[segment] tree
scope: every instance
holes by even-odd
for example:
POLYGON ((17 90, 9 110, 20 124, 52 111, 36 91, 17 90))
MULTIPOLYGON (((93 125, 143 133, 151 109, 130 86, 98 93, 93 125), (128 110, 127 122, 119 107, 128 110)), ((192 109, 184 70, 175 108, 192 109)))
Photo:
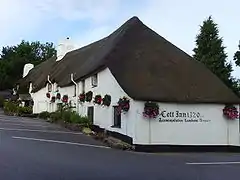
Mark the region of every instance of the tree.
POLYGON ((240 41, 239 43, 239 47, 238 45, 239 49, 234 55, 234 59, 236 66, 240 66, 240 41))
POLYGON ((3 47, 1 52, 0 55, 0 88, 1 90, 11 88, 15 85, 16 81, 20 79, 22 77, 23 69, 24 65, 27 63, 31 63, 35 65, 35 66, 44 61, 56 55, 56 51, 53 45, 53 43, 40 43, 39 41, 33 42, 23 41, 19 44, 14 46, 11 46, 3 47))
POLYGON ((194 53, 193 58, 194 56, 194 59, 203 63, 208 68, 217 76, 230 88, 238 95, 239 89, 238 80, 234 79, 231 75, 232 71, 233 71, 232 64, 228 63, 227 60, 227 55, 225 52, 225 48, 223 45, 223 39, 219 36, 219 32, 217 24, 214 22, 211 16, 210 16, 204 21, 202 26, 200 26, 200 32, 196 37, 196 48, 193 49, 194 53))

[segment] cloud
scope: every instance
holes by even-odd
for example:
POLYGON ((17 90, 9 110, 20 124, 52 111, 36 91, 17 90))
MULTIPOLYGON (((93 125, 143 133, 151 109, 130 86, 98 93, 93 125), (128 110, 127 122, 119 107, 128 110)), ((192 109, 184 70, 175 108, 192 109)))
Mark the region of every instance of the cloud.
POLYGON ((92 23, 99 24, 103 23, 112 18, 120 5, 120 0, 103 0, 99 1, 91 0, 57 0, 43 0, 39 1, 25 0, 0 0, 1 5, 0 8, 0 18, 1 40, 1 44, 0 45, 13 44, 22 39, 26 36, 29 36, 35 32, 39 28, 43 26, 48 26, 48 24, 54 24, 57 19, 59 22, 64 23, 68 21, 76 21, 87 20, 92 23))
POLYGON ((66 20, 77 20, 88 19, 97 22, 101 22, 112 17, 111 15, 117 10, 117 8, 120 4, 120 0, 103 0, 99 1, 93 0, 58 0, 59 1, 53 0, 42 0, 36 4, 36 8, 37 8, 41 11, 47 14, 47 16, 60 18, 66 20))
POLYGON ((233 54, 237 49, 238 41, 237 36, 240 31, 240 26, 237 25, 239 12, 238 8, 240 4, 237 0, 231 0, 224 2, 204 0, 197 2, 189 0, 178 1, 174 0, 163 1, 157 0, 65 0, 43 0, 39 1, 27 0, 0 0, 0 19, 1 39, 0 46, 11 45, 18 43, 23 39, 29 40, 40 40, 42 39, 55 42, 65 36, 70 36, 78 46, 83 46, 104 37, 108 35, 128 19, 133 16, 136 15, 148 26, 186 52, 192 55, 192 50, 195 45, 195 37, 199 30, 199 26, 207 16, 212 15, 217 24, 219 24, 220 36, 224 37, 224 44, 227 48, 229 59, 231 61, 233 54))

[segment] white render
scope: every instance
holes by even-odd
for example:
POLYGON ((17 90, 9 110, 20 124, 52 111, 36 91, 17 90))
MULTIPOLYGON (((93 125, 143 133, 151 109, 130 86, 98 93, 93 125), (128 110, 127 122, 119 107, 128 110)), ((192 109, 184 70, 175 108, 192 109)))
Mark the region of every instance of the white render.
POLYGON ((67 53, 75 49, 74 43, 69 39, 71 38, 67 38, 61 41, 59 41, 59 43, 56 49, 57 49, 57 60, 55 61, 60 61, 67 53))
MULTIPOLYGON (((79 108, 77 111, 82 115, 87 116, 87 107, 92 106, 94 107, 94 124, 106 129, 107 130, 117 132, 131 137, 134 144, 151 145, 157 145, 161 144, 168 145, 232 145, 239 146, 240 142, 239 135, 239 120, 228 120, 223 117, 222 109, 224 108, 224 104, 192 104, 160 103, 159 102, 160 112, 177 112, 175 111, 184 112, 199 112, 203 121, 201 123, 198 117, 199 122, 186 122, 184 117, 182 122, 160 122, 159 118, 164 119, 161 115, 155 119, 145 119, 142 114, 145 102, 132 100, 129 96, 130 102, 130 108, 128 112, 122 115, 122 128, 112 128, 113 122, 113 106, 117 104, 118 100, 124 96, 128 96, 118 83, 108 68, 107 68, 97 74, 98 78, 98 83, 97 87, 92 87, 91 77, 85 79, 85 89, 83 89, 83 81, 78 82, 79 93, 74 98, 74 91, 75 85, 67 87, 59 88, 59 91, 62 96, 66 94, 69 96, 69 100, 75 103, 79 103, 79 108), (102 95, 102 97, 106 94, 111 95, 112 101, 110 107, 104 107, 86 102, 82 104, 77 101, 77 97, 82 91, 86 92, 91 91, 93 92, 93 97, 98 94, 102 95)), ((32 95, 34 102, 33 113, 39 113, 42 111, 47 111, 52 112, 56 110, 56 103, 50 103, 50 99, 46 98, 47 86, 32 95)), ((55 96, 56 86, 58 85, 54 84, 52 92, 55 96)), ((171 120, 175 118, 167 118, 171 120)))
MULTIPOLYGON (((153 144, 182 145, 239 145, 240 141, 239 136, 239 120, 230 120, 226 119, 223 115, 222 109, 225 107, 221 104, 218 105, 214 104, 196 104, 190 105, 186 104, 166 103, 159 103, 160 113, 159 117, 155 119, 147 119, 142 116, 142 111, 144 107, 144 103, 139 101, 134 103, 136 110, 136 132, 135 130, 136 135, 135 144, 153 144), (184 118, 176 118, 177 114, 177 110, 179 112, 197 113, 199 112, 201 116, 200 118, 184 118), (163 120, 174 120, 172 119, 183 120, 180 122, 167 122, 163 120), (165 117, 170 112, 174 112, 174 117, 165 117), (189 119, 193 119, 198 120, 197 122, 189 121, 189 119), (163 115, 161 115, 162 111, 163 115)), ((239 109, 238 105, 235 106, 239 109)))
POLYGON ((23 78, 28 75, 29 71, 34 68, 34 65, 30 63, 28 63, 24 65, 23 74, 23 78))

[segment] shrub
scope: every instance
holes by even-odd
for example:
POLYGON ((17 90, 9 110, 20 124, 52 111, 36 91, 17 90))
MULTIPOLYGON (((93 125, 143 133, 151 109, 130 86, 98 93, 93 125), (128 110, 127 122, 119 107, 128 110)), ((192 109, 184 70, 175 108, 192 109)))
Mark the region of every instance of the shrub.
POLYGON ((80 120, 81 124, 83 124, 87 126, 88 128, 91 124, 92 125, 88 117, 86 116, 81 116, 80 120))
POLYGON ((61 118, 62 120, 67 122, 71 122, 71 116, 72 112, 69 110, 65 110, 67 111, 62 111, 61 116, 61 118))
POLYGON ((56 122, 62 119, 62 116, 60 112, 52 112, 54 113, 50 113, 50 119, 53 121, 51 122, 56 122))
POLYGON ((32 114, 32 108, 30 107, 23 107, 19 106, 18 105, 17 110, 18 115, 31 114, 32 114))
POLYGON ((79 114, 75 112, 71 112, 70 121, 70 123, 80 124, 85 126, 89 126, 90 124, 90 122, 88 118, 84 116, 80 116, 79 114))
POLYGON ((13 114, 17 114, 18 113, 18 109, 19 105, 17 103, 9 101, 5 101, 7 102, 4 102, 4 111, 5 113, 13 115, 13 114))
POLYGON ((46 119, 50 117, 50 113, 46 111, 44 111, 39 114, 39 118, 44 119, 46 119))
POLYGON ((72 112, 70 116, 70 122, 73 123, 79 124, 80 122, 80 117, 76 112, 72 112))
POLYGON ((11 101, 8 101, 4 102, 4 112, 10 115, 19 115, 32 114, 32 107, 24 107, 18 106, 20 105, 16 102, 11 101))

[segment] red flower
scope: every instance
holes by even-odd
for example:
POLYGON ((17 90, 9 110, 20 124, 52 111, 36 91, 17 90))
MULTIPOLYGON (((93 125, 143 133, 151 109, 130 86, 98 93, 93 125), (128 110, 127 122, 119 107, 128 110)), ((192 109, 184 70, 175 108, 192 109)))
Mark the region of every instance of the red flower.
POLYGON ((46 97, 49 98, 50 98, 50 93, 46 93, 46 97))
POLYGON ((99 104, 99 106, 102 102, 102 97, 100 95, 96 95, 95 98, 94 103, 99 104))
POLYGON ((62 99, 62 102, 67 103, 68 101, 68 96, 66 95, 64 95, 62 99))
POLYGON ((223 110, 223 112, 224 116, 225 116, 229 119, 233 120, 239 117, 239 114, 236 108, 237 107, 231 106, 233 105, 229 106, 230 105, 226 106, 225 107, 223 110))
POLYGON ((82 102, 86 101, 85 100, 85 94, 83 93, 79 95, 79 100, 82 102))
POLYGON ((159 108, 157 104, 156 103, 148 102, 146 104, 145 102, 144 113, 143 111, 143 116, 147 118, 156 118, 159 114, 159 108))
POLYGON ((56 96, 52 96, 51 101, 52 102, 54 103, 56 98, 54 97, 56 96))

